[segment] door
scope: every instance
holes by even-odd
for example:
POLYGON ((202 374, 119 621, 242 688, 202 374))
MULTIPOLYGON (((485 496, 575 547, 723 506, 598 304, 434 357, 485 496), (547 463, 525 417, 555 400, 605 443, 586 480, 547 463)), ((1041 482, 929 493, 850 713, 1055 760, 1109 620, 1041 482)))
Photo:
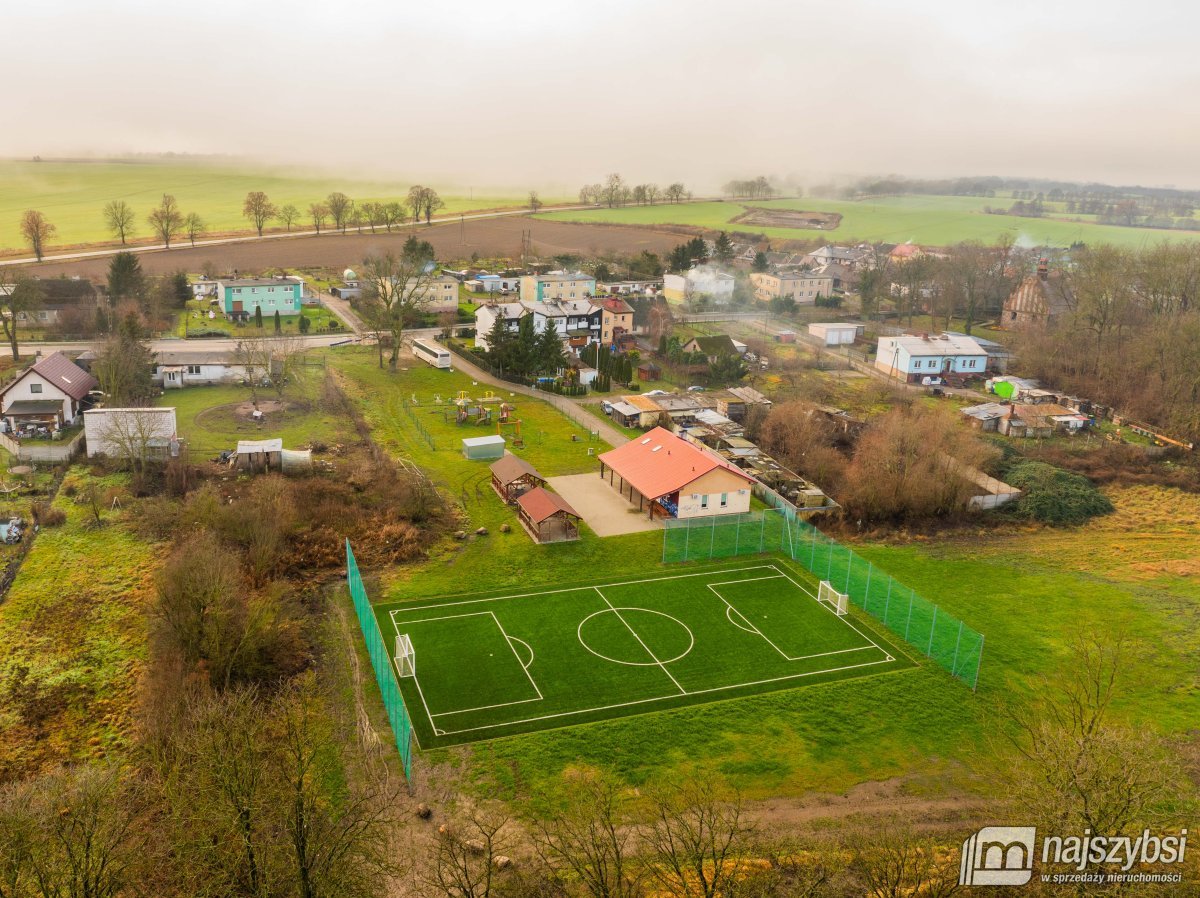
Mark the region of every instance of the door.
POLYGON ((235 313, 241 313, 243 310, 243 302, 240 300, 234 300, 232 304, 232 311, 235 313))

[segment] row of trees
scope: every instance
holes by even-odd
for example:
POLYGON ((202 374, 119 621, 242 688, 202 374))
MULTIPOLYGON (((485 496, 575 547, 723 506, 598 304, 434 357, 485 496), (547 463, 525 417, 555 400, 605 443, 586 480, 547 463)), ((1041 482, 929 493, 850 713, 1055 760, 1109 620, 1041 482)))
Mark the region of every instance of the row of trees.
POLYGON ((767 177, 761 175, 752 179, 732 180, 723 185, 722 190, 725 195, 736 198, 767 199, 778 195, 779 191, 772 185, 767 177))
POLYGON ((548 319, 544 328, 540 333, 535 331, 533 315, 524 315, 519 320, 516 332, 509 331, 502 316, 498 314, 487 336, 488 341, 487 360, 504 375, 521 377, 554 376, 559 374, 567 364, 567 357, 562 343, 563 335, 559 333, 553 319, 548 319))
POLYGON ((654 205, 660 202, 679 203, 692 199, 692 195, 682 182, 674 182, 664 187, 651 183, 629 185, 619 173, 611 173, 602 183, 588 184, 580 188, 579 195, 580 202, 586 204, 602 204, 612 208, 630 205, 654 205))

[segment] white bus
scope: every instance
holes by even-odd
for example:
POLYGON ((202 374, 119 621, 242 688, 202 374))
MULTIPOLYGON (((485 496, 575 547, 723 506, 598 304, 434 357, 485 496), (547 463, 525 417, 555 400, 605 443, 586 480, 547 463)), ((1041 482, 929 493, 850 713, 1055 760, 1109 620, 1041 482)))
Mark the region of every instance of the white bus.
POLYGON ((449 351, 431 342, 422 340, 413 340, 411 345, 413 354, 433 367, 447 369, 451 368, 451 355, 449 351))

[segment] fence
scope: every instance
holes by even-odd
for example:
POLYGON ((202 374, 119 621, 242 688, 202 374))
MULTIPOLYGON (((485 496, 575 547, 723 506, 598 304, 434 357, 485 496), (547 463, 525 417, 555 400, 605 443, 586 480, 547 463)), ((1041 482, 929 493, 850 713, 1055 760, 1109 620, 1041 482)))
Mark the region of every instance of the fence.
POLYGON ((347 579, 356 614, 360 625, 402 762, 406 778, 410 778, 413 738, 412 724, 405 706, 385 642, 381 634, 350 545, 346 540, 347 579))
POLYGON ((666 521, 664 536, 663 562, 711 559, 780 551, 820 579, 829 581, 832 586, 914 648, 975 689, 978 681, 984 636, 814 527, 788 513, 786 508, 746 514, 666 521))

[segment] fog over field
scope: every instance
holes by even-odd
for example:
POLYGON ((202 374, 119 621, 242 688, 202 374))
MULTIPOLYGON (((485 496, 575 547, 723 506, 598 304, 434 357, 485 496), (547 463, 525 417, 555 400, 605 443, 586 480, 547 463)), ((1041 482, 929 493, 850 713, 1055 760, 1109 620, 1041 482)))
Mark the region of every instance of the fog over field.
POLYGON ((1198 187, 1192 149, 1200 135, 1200 109, 1184 100, 1200 91, 1200 67, 1192 45, 1200 20, 1198 6, 1155 0, 1131 7, 1116 2, 1004 3, 754 0, 736 4, 647 0, 409 3, 367 0, 348 5, 302 0, 46 1, 6 9, 6 69, 10 74, 0 155, 22 157, 169 151, 257 157, 269 161, 462 185, 527 186, 566 190, 617 169, 636 180, 685 180, 701 193, 734 176, 762 173, 808 185, 831 176, 895 172, 915 176, 1002 174, 1198 187))

